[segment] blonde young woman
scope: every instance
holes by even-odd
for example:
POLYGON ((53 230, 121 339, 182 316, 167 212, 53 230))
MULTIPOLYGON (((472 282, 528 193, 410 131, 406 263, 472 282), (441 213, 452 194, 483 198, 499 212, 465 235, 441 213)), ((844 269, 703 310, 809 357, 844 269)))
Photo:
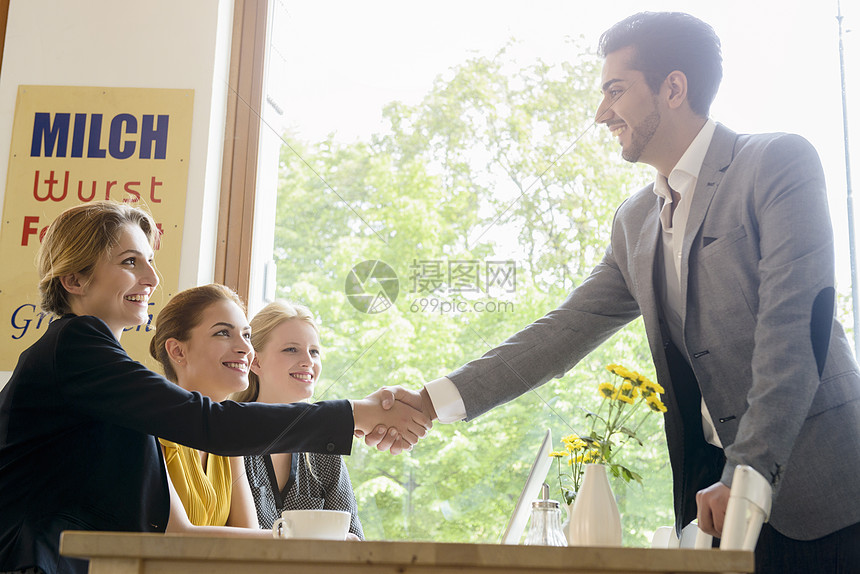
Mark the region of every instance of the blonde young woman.
MULTIPOLYGON (((293 403, 310 399, 321 375, 322 365, 318 328, 309 308, 278 300, 264 307, 251 321, 252 332, 251 341, 257 354, 252 362, 248 389, 232 397, 241 402, 293 403)), ((363 529, 357 513, 357 506, 346 466, 339 455, 300 453, 274 453, 270 455, 245 456, 245 464, 260 526, 269 529, 284 510, 303 509, 328 509, 348 511, 352 515, 350 533, 354 538, 363 539, 363 529)))

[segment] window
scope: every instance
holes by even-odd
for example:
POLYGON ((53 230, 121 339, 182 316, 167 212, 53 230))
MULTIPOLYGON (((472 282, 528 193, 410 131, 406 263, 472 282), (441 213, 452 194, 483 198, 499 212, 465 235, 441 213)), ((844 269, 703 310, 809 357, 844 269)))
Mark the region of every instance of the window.
MULTIPOLYGON (((316 399, 360 397, 383 385, 400 384, 415 388, 478 356, 556 306, 586 276, 602 254, 614 209, 628 193, 654 177, 649 169, 622 162, 607 131, 592 126, 602 63, 591 53, 601 30, 641 8, 632 2, 584 11, 579 3, 552 3, 528 13, 519 3, 435 3, 431 6, 399 3, 301 2, 271 2, 266 99, 262 119, 251 312, 275 296, 306 304, 318 315, 326 353, 316 399)), ((552 428, 555 445, 566 433, 587 433, 590 424, 583 410, 598 406, 597 384, 607 379, 605 364, 617 362, 652 377, 653 369, 642 326, 638 322, 616 335, 565 375, 469 423, 437 426, 412 454, 391 458, 358 445, 347 461, 367 538, 497 542, 546 428, 552 428)), ((726 80, 712 112, 715 118, 745 131, 790 130, 806 134, 827 158, 833 155, 798 118, 805 114, 775 110, 774 96, 758 101, 732 74, 756 73, 742 63, 753 49, 729 15, 743 7, 736 3, 695 14, 714 24, 725 45, 726 80)), ((646 546, 655 527, 672 523, 671 477, 660 420, 654 416, 638 432, 647 439, 642 447, 625 446, 624 463, 644 476, 643 485, 615 482, 627 545, 646 546)), ((760 8, 785 17, 769 49, 792 48, 790 27, 833 15, 788 14, 775 6, 760 8)), ((548 477, 553 498, 560 499, 555 466, 548 477)), ((840 232, 842 201, 834 199, 834 222, 840 232)), ((669 1, 648 9, 690 9, 669 1)))

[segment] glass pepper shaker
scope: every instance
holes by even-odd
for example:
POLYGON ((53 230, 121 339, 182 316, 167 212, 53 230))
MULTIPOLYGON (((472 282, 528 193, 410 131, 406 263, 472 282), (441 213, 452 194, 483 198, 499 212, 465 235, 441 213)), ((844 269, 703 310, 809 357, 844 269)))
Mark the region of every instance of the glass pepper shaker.
POLYGON ((545 482, 541 489, 541 499, 533 501, 528 534, 524 543, 526 545, 567 546, 567 542, 562 532, 560 522, 560 507, 557 501, 548 499, 549 486, 545 482))

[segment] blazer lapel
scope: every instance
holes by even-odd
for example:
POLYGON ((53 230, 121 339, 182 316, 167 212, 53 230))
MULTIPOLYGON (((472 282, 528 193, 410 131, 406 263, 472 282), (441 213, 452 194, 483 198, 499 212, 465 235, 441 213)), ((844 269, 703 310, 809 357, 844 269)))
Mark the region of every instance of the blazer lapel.
POLYGON ((707 214, 717 189, 721 182, 725 171, 732 161, 737 134, 721 124, 717 124, 712 140, 704 159, 702 167, 699 173, 687 222, 682 250, 681 275, 682 300, 683 302, 682 317, 686 316, 687 291, 689 272, 689 258, 691 249, 707 214))
POLYGON ((637 286, 637 299, 647 332, 656 333, 660 331, 658 319, 659 315, 657 297, 655 287, 657 279, 656 275, 658 268, 657 259, 662 253, 659 244, 661 237, 661 227, 659 219, 660 206, 658 198, 655 194, 653 208, 648 211, 643 220, 635 255, 633 257, 635 268, 632 276, 644 278, 637 286))

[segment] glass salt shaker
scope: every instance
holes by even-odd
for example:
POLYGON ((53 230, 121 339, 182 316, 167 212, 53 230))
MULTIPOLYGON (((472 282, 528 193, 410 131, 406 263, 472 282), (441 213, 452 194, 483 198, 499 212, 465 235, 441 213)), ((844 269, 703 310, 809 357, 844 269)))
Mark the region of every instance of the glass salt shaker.
POLYGON ((554 500, 548 500, 549 486, 545 482, 541 489, 541 499, 532 502, 532 507, 529 530, 524 545, 567 546, 567 542, 562 532, 560 522, 560 510, 559 503, 554 500))

